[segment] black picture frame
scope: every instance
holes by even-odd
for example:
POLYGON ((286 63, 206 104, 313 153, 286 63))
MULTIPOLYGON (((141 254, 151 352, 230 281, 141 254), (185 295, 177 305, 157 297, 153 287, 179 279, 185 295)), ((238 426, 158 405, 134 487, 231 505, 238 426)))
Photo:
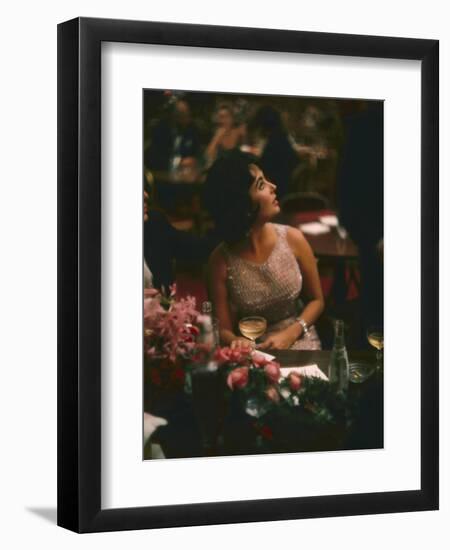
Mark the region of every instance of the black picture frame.
POLYGON ((58 25, 58 525, 77 532, 88 532, 261 521, 430 510, 438 509, 439 484, 438 403, 438 254, 439 72, 439 44, 437 40, 383 37, 151 22, 78 18, 58 25), (101 45, 102 41, 167 45, 416 60, 421 61, 421 410, 421 490, 176 505, 101 510, 101 138, 101 45))

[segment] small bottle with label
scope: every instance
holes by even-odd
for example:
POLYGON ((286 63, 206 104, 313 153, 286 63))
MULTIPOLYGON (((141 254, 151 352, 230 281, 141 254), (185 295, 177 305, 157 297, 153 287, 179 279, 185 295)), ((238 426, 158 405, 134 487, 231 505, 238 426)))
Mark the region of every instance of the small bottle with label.
POLYGON ((341 320, 335 320, 334 325, 334 344, 331 353, 329 368, 329 378, 331 383, 336 385, 338 390, 344 392, 348 390, 349 380, 349 363, 347 350, 345 345, 344 330, 344 322, 341 320))
POLYGON ((219 324, 218 319, 212 316, 213 309, 212 308, 212 304, 209 300, 202 303, 202 319, 205 315, 210 319, 207 321, 208 327, 211 326, 212 336, 212 346, 215 348, 220 345, 220 339, 219 324))
POLYGON ((208 345, 211 350, 214 346, 214 335, 213 331, 212 308, 212 304, 208 301, 204 301, 201 308, 202 314, 198 319, 200 326, 201 333, 200 338, 202 343, 208 345))

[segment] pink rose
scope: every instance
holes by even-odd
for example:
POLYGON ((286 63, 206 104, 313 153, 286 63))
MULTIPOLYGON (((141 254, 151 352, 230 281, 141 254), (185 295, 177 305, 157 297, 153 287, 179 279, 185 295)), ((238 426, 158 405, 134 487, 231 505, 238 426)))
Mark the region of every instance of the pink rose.
POLYGON ((238 349, 233 349, 230 353, 230 361, 232 362, 239 363, 240 360, 242 355, 240 350, 238 349))
POLYGON ((267 364, 266 364, 264 368, 264 371, 269 381, 273 383, 277 383, 281 375, 279 363, 271 362, 267 364))
POLYGON ((247 385, 248 381, 248 367, 238 367, 230 372, 227 378, 227 384, 232 390, 236 388, 241 389, 247 385))
POLYGON ((257 367, 262 367, 266 365, 270 362, 265 356, 259 353, 253 353, 252 357, 252 361, 256 368, 257 367))
POLYGON ((230 347, 220 347, 216 349, 214 354, 214 358, 219 364, 230 363, 234 363, 244 365, 248 363, 249 355, 249 350, 245 349, 233 349, 230 347))
POLYGON ((265 393, 268 399, 276 403, 278 403, 280 399, 279 393, 278 392, 275 386, 270 386, 266 389, 265 393))
POLYGON ((220 364, 229 362, 230 360, 231 348, 227 347, 221 347, 217 348, 215 353, 214 356, 215 360, 220 364))
POLYGON ((241 349, 238 348, 236 349, 231 350, 230 355, 230 361, 233 362, 237 363, 242 364, 246 362, 249 354, 249 349, 245 348, 241 348, 241 349))
POLYGON ((290 389, 293 391, 298 391, 300 388, 302 384, 303 380, 302 378, 299 374, 295 373, 291 373, 288 378, 290 389))

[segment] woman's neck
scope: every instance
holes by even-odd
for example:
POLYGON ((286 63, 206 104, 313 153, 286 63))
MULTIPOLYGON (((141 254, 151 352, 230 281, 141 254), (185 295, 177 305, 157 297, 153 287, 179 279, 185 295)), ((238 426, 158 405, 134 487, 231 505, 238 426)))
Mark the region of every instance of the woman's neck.
POLYGON ((232 247, 233 253, 247 260, 258 263, 262 263, 267 260, 276 244, 277 237, 272 224, 266 223, 254 225, 251 230, 248 236, 232 247))
POLYGON ((245 240, 245 247, 249 250, 256 254, 266 246, 268 241, 268 237, 270 234, 270 224, 267 222, 259 224, 255 224, 250 231, 249 235, 245 240))

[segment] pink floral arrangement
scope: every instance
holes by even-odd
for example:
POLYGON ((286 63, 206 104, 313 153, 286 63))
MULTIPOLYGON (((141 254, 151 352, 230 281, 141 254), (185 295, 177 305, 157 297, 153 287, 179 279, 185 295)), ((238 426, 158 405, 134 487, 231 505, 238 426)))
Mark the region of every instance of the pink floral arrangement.
POLYGON ((246 394, 253 393, 258 393, 265 396, 271 402, 276 403, 280 400, 280 396, 278 384, 281 376, 280 365, 276 362, 269 360, 263 355, 257 352, 252 352, 252 348, 232 349, 228 347, 223 347, 216 350, 214 357, 218 364, 223 368, 228 369, 227 380, 228 387, 232 390, 243 390, 246 394))
POLYGON ((169 296, 165 296, 154 289, 145 289, 144 294, 144 346, 146 355, 150 358, 159 357, 165 357, 175 362, 177 358, 190 358, 196 352, 196 341, 200 331, 196 324, 198 318, 200 314, 196 309, 196 303, 195 298, 190 296, 176 300, 176 286, 172 285, 169 296))

